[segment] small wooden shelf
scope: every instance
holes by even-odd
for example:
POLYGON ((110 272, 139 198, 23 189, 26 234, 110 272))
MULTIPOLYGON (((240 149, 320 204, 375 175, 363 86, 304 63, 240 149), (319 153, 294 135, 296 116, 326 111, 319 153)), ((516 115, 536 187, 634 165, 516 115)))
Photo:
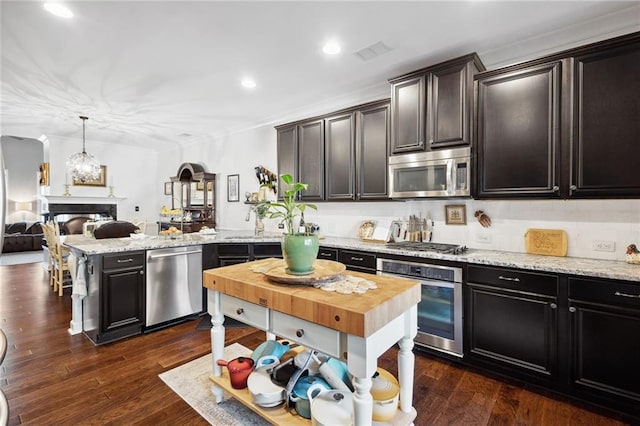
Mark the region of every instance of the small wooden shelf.
MULTIPOLYGON (((211 375, 209 377, 211 381, 244 405, 260 416, 273 424, 279 425, 308 426, 312 424, 311 420, 302 417, 298 415, 293 408, 286 408, 285 404, 271 408, 266 408, 260 407, 254 404, 248 389, 235 389, 231 387, 230 380, 226 369, 222 369, 222 374, 219 378, 211 375)), ((405 413, 398 410, 396 416, 390 422, 372 422, 372 426, 402 426, 411 425, 417 417, 416 409, 412 407, 411 413, 405 413)))

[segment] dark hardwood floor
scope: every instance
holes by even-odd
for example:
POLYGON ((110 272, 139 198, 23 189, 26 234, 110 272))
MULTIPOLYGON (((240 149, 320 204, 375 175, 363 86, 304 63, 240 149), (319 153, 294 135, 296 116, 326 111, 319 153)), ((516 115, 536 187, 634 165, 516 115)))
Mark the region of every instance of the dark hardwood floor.
MULTIPOLYGON (((7 396, 10 408, 10 425, 201 425, 207 423, 158 378, 158 374, 211 352, 209 332, 195 330, 199 321, 192 321, 148 334, 101 346, 94 346, 83 334, 71 336, 67 331, 71 314, 71 303, 68 288, 62 298, 55 295, 49 287, 47 273, 39 263, 0 267, 0 325, 7 335, 9 346, 6 358, 0 369, 0 385, 7 396)), ((418 412, 417 425, 620 425, 624 423, 554 397, 543 395, 517 385, 505 383, 462 368, 446 361, 417 354, 415 376, 414 405, 418 412)), ((250 328, 229 328, 227 332, 227 345, 235 341, 254 349, 262 340, 265 334, 250 328)), ((380 359, 379 365, 396 374, 395 352, 393 348, 380 359)))

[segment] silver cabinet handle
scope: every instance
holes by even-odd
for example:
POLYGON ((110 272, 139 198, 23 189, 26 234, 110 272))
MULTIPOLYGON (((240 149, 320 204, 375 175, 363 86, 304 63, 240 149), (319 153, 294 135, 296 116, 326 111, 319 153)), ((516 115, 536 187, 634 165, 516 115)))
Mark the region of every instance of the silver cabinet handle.
POLYGON ((569 312, 574 313, 578 310, 574 307, 569 307, 569 312))
POLYGON ((117 259, 117 263, 124 263, 133 262, 133 259, 131 258, 127 258, 129 259, 117 259))
POLYGON ((510 281, 519 282, 520 280, 520 279, 516 277, 515 278, 500 276, 497 278, 501 280, 510 281))
POLYGON ((152 254, 148 256, 149 260, 167 257, 174 257, 187 255, 194 254, 198 254, 202 253, 202 250, 193 250, 191 251, 178 252, 159 254, 152 254))
POLYGON ((577 186, 575 185, 570 185, 570 190, 573 191, 577 190, 577 186))
POLYGON ((552 188, 554 192, 558 192, 559 190, 559 186, 555 185, 556 186, 552 186, 554 187, 552 188))
POLYGON ((330 253, 322 253, 321 251, 320 256, 326 257, 330 257, 333 255, 330 253))
POLYGON ((356 261, 362 261, 365 260, 361 257, 353 257, 352 255, 351 260, 356 261))
POLYGON ((551 309, 555 309, 557 308, 557 304, 555 303, 551 303, 550 306, 551 309))
POLYGON ((622 293, 618 291, 614 292, 615 296, 631 298, 640 298, 640 294, 636 295, 624 293, 622 293))

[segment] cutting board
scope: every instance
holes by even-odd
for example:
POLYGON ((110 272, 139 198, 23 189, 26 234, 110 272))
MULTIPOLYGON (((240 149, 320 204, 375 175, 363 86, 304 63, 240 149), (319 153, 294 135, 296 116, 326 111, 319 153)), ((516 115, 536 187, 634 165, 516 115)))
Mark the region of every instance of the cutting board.
POLYGON ((564 230, 550 229, 528 229, 525 235, 525 248, 527 253, 531 254, 535 254, 555 256, 566 256, 568 243, 567 242, 567 235, 564 230))

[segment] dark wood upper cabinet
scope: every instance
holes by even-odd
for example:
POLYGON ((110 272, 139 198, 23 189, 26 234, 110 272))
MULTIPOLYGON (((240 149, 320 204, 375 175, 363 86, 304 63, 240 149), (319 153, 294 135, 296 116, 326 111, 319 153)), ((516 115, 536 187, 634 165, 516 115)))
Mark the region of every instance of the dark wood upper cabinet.
POLYGON ((324 129, 324 120, 320 119, 300 124, 298 127, 298 173, 299 181, 308 184, 308 188, 301 193, 301 200, 316 201, 324 199, 324 129))
MULTIPOLYGON (((277 165, 279 174, 291 174, 296 182, 298 178, 297 169, 297 126, 295 125, 277 128, 277 165)), ((282 187, 282 183, 280 179, 278 179, 278 197, 282 198, 284 192, 282 187)))
POLYGON ((572 178, 571 195, 578 197, 583 196, 615 196, 640 195, 640 41, 629 45, 597 51, 576 57, 574 65, 574 122, 572 162, 572 178))
POLYGON ((357 123, 356 140, 356 190, 358 199, 388 199, 388 173, 387 173, 390 139, 390 102, 386 102, 361 109, 356 112, 357 123))
POLYGON ((558 175, 560 155, 559 131, 560 109, 560 82, 561 62, 553 62, 504 73, 490 74, 477 80, 478 131, 477 136, 477 164, 478 184, 476 195, 480 198, 510 196, 557 196, 559 188, 558 175))
POLYGON ((640 61, 640 32, 576 48, 524 63, 475 75, 477 116, 474 141, 476 155, 475 198, 541 197, 550 198, 619 198, 640 196, 640 111, 640 80, 638 72, 640 61))
POLYGON ((485 69, 478 56, 474 53, 388 80, 392 84, 391 109, 391 148, 393 154, 467 145, 471 143, 471 122, 473 103, 473 75, 485 69))
POLYGON ((325 119, 326 176, 327 199, 354 199, 355 195, 355 154, 354 125, 354 113, 350 112, 325 119))
POLYGON ((392 83, 391 106, 392 113, 391 120, 391 136, 392 152, 395 154, 399 153, 424 150, 425 144, 425 105, 426 77, 422 74, 421 76, 413 77, 392 83))

